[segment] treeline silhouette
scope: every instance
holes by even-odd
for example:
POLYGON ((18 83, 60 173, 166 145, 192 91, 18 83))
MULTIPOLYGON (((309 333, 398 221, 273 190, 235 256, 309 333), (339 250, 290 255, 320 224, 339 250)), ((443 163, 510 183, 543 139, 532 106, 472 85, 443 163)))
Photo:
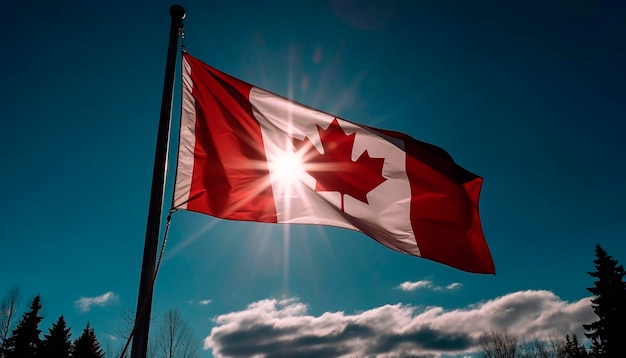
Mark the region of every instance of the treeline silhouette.
MULTIPOLYGON (((528 358, 533 357, 552 358, 607 358, 626 357, 626 350, 623 343, 623 325, 626 320, 626 284, 624 280, 625 272, 623 266, 610 256, 600 245, 596 245, 594 265, 596 270, 587 273, 595 279, 593 286, 586 289, 593 295, 591 306, 597 316, 597 320, 583 326, 590 344, 586 347, 575 334, 562 337, 546 337, 529 339, 505 332, 487 332, 480 338, 478 353, 484 358, 528 358)), ((0 358, 104 358, 105 356, 93 329, 87 324, 79 337, 71 342, 70 329, 62 315, 56 320, 41 339, 39 325, 42 319, 41 310, 41 298, 38 294, 31 302, 29 310, 24 313, 20 321, 15 325, 20 297, 19 287, 12 289, 0 304, 0 358)), ((197 357, 197 344, 187 324, 176 310, 170 309, 164 316, 163 323, 153 343, 149 347, 149 356, 190 358, 197 357)), ((133 322, 126 322, 132 327, 133 322)))
POLYGON ((593 286, 586 289, 593 295, 591 306, 598 317, 597 321, 582 325, 590 342, 590 347, 586 347, 575 334, 571 336, 567 334, 564 338, 552 337, 536 338, 529 340, 519 336, 505 332, 488 332, 480 339, 480 355, 485 358, 532 358, 536 357, 547 358, 611 358, 626 357, 626 350, 623 343, 624 332, 623 325, 626 320, 626 284, 624 280, 624 268, 603 249, 600 245, 596 245, 595 252, 596 257, 594 261, 595 271, 587 273, 592 277, 596 279, 593 286))
POLYGON ((40 313, 42 307, 41 298, 38 294, 32 301, 29 311, 25 312, 22 318, 10 335, 7 334, 13 320, 16 306, 19 302, 19 290, 14 289, 9 293, 8 300, 4 301, 1 308, 10 308, 2 316, 2 328, 3 340, 0 349, 0 357, 7 358, 73 357, 80 358, 104 358, 104 354, 93 330, 88 323, 78 338, 71 342, 70 331, 62 314, 51 326, 48 333, 43 335, 43 339, 39 338, 41 331, 38 327, 43 317, 40 313), (17 296, 13 295, 17 292, 17 296))
MULTIPOLYGON (((117 358, 128 354, 122 354, 122 348, 116 351, 109 346, 106 353, 102 348, 93 329, 88 322, 79 337, 72 341, 70 329, 62 314, 42 337, 39 325, 43 318, 41 313, 42 307, 40 294, 34 297, 27 312, 23 313, 21 320, 17 321, 17 310, 21 300, 21 292, 19 287, 14 287, 0 304, 0 358, 117 358)), ((178 311, 174 309, 170 309, 162 315, 161 324, 154 333, 149 345, 148 357, 185 358, 197 358, 198 343, 194 338, 191 330, 178 311)), ((124 327, 120 329, 119 338, 126 340, 134 324, 128 311, 122 318, 124 327)))

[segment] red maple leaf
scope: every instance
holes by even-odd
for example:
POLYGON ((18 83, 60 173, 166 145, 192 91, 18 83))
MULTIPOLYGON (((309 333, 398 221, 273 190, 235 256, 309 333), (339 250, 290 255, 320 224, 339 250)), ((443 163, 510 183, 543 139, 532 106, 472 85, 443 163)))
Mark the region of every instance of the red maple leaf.
POLYGON ((324 151, 321 155, 306 136, 303 140, 293 139, 293 143, 297 151, 301 153, 304 163, 304 168, 316 181, 315 191, 338 191, 341 195, 341 210, 344 211, 344 194, 349 195, 362 202, 368 203, 366 195, 372 190, 386 180, 382 175, 382 169, 385 158, 371 158, 366 149, 357 160, 353 161, 351 157, 355 138, 355 133, 347 135, 343 130, 335 118, 326 130, 316 125, 324 151))

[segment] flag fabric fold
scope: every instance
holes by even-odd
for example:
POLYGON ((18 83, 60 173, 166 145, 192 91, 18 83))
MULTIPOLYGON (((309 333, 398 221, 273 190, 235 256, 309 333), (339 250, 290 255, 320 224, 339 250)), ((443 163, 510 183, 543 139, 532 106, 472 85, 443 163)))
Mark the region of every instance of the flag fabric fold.
POLYGON ((183 57, 183 99, 176 180, 173 207, 227 219, 271 223, 296 223, 334 226, 359 231, 393 250, 439 262, 465 271, 479 273, 495 273, 494 264, 482 231, 478 208, 482 179, 457 165, 443 149, 414 139, 406 134, 359 125, 305 106, 251 85, 217 70, 185 53, 183 57))

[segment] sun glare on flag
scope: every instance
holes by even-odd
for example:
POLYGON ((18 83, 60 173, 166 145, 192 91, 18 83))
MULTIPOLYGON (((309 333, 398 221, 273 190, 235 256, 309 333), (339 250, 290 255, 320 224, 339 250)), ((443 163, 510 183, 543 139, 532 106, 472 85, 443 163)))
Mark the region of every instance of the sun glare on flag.
POLYGON ((285 150, 279 153, 275 153, 268 163, 273 176, 282 189, 288 189, 294 186, 293 185, 303 181, 306 176, 302 155, 301 153, 297 152, 290 148, 285 148, 285 150))

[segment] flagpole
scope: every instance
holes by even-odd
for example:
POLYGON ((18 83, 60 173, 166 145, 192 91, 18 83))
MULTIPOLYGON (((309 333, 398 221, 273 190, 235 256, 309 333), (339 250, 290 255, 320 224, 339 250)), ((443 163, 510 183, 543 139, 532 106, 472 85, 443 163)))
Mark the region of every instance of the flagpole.
POLYGON ((152 303, 155 268, 161 221, 166 169, 172 106, 173 92, 179 33, 183 26, 183 20, 186 14, 184 8, 178 5, 172 5, 170 9, 171 21, 163 91, 152 180, 143 257, 138 296, 134 329, 134 336, 131 351, 131 358, 145 358, 147 353, 151 307, 152 303))

